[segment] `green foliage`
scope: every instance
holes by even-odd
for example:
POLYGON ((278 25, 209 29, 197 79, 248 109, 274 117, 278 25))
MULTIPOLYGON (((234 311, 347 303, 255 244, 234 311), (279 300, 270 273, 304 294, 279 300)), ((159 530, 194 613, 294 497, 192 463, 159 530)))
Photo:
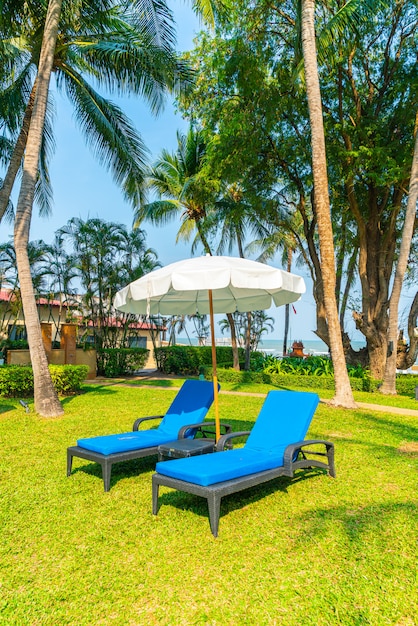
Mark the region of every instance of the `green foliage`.
MULTIPOLYGON (((329 357, 321 356, 310 356, 306 358, 290 357, 279 358, 268 354, 262 361, 260 358, 257 362, 257 371, 263 371, 270 374, 294 374, 306 376, 325 377, 333 377, 334 373, 332 361, 329 357)), ((370 378, 370 374, 368 370, 359 365, 355 366, 348 365, 347 369, 350 378, 361 379, 367 384, 370 378)))
POLYGON ((24 339, 14 340, 7 339, 0 342, 0 352, 4 352, 2 353, 6 356, 7 350, 13 350, 28 349, 28 341, 24 339))
POLYGON ((396 389, 398 394, 403 395, 411 395, 415 398, 415 388, 418 387, 418 376, 416 375, 401 374, 396 376, 396 389))
MULTIPOLYGON (((297 388, 301 386, 305 389, 335 389, 334 377, 330 375, 326 376, 322 375, 308 375, 299 371, 295 368, 293 371, 269 372, 265 371, 249 372, 218 368, 218 378, 219 382, 226 382, 239 384, 244 383, 259 383, 268 384, 273 387, 286 388, 297 388)), ((350 378, 350 383, 353 390, 362 391, 373 391, 377 390, 379 382, 368 378, 363 379, 355 378, 350 378)), ((205 373, 206 378, 210 379, 212 370, 208 369, 205 373)))
POLYGON ((102 348, 97 350, 97 366, 99 374, 110 378, 119 376, 132 374, 137 371, 143 368, 148 358, 149 350, 145 348, 102 348))
MULTIPOLYGON (((393 251, 400 241, 406 190, 402 181, 409 180, 413 151, 416 104, 416 2, 382 2, 379 11, 366 11, 352 29, 348 27, 354 8, 372 4, 359 1, 344 3, 332 1, 321 4, 316 14, 319 71, 324 115, 329 184, 332 191, 332 216, 336 257, 338 306, 343 317, 355 286, 359 248, 367 255, 367 294, 363 294, 359 328, 367 338, 369 351, 374 350, 373 338, 378 332, 384 340, 388 319, 382 313, 381 303, 388 300, 388 288, 397 256, 393 251)), ((317 242, 316 219, 311 210, 312 175, 309 124, 304 81, 301 71, 300 3, 283 0, 278 11, 275 3, 250 3, 238 0, 233 3, 231 18, 212 32, 202 35, 190 55, 197 77, 194 88, 182 99, 180 106, 187 117, 203 127, 208 143, 205 168, 212 175, 237 185, 253 206, 262 205, 259 219, 266 220, 269 233, 295 234, 292 217, 296 209, 303 232, 297 232, 297 251, 309 266, 316 286, 322 283, 317 242), (277 179, 281 181, 280 199, 269 213, 269 202, 275 194, 277 179)), ((321 298, 321 289, 314 289, 317 298, 321 298)), ((213 222, 219 228, 217 215, 213 222)))
POLYGON ((29 366, 9 365, 0 366, 0 396, 9 397, 16 397, 21 396, 26 398, 33 395, 33 389, 34 385, 32 368, 29 366))
MULTIPOLYGON (((155 349, 155 356, 159 370, 165 373, 170 374, 198 375, 206 367, 210 368, 212 364, 212 350, 210 346, 170 346, 155 349)), ((222 367, 231 367, 233 362, 232 348, 227 346, 216 346, 216 354, 217 364, 222 367)), ((243 349, 239 348, 239 360, 243 362, 245 357, 243 349)))
MULTIPOLYGON (((32 366, 9 365, 0 367, 0 396, 9 397, 28 397, 33 396, 34 386, 32 366)), ((49 365, 50 374, 57 393, 64 395, 75 393, 79 391, 83 382, 87 378, 88 368, 86 365, 49 365)))
POLYGON ((85 381, 89 369, 87 365, 68 365, 49 365, 49 368, 53 384, 58 393, 65 395, 75 393, 80 391, 82 383, 85 381))

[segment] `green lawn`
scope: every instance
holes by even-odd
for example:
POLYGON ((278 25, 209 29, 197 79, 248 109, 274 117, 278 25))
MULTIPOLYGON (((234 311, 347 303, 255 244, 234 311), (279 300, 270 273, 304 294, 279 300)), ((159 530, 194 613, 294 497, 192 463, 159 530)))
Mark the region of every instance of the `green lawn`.
MULTIPOLYGON (((418 496, 418 418, 364 410, 348 411, 319 405, 308 436, 335 441, 337 479, 312 471, 291 480, 285 478, 230 496, 223 501, 218 540, 211 536, 205 501, 191 495, 161 489, 161 509, 157 518, 151 514, 151 479, 156 457, 114 466, 111 491, 105 494, 98 465, 74 458, 73 476, 66 478, 66 450, 77 438, 130 430, 135 417, 163 412, 176 393, 174 389, 132 388, 113 385, 86 385, 84 394, 64 400, 65 416, 49 420, 25 413, 16 400, 0 399, 0 430, 2 445, 0 460, 0 625, 115 625, 126 626, 156 624, 277 625, 416 625, 418 612, 418 496)), ((220 416, 237 430, 250 429, 262 403, 261 397, 220 395, 220 416)))

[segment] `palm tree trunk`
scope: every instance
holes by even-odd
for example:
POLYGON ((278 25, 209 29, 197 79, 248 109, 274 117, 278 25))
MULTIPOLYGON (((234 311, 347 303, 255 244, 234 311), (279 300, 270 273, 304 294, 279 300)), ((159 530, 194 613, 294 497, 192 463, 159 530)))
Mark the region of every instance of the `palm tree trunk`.
MULTIPOLYGON (((290 305, 286 303, 285 308, 285 321, 284 326, 283 349, 283 356, 286 356, 287 352, 287 345, 289 329, 290 313, 290 305)), ((287 271, 291 273, 292 265, 292 250, 289 248, 287 251, 287 271)))
POLYGON ((42 341, 41 329, 36 304, 27 249, 29 239, 30 227, 44 123, 46 112, 49 84, 53 64, 62 0, 50 0, 46 18, 38 72, 38 83, 31 122, 28 134, 21 187, 16 212, 14 236, 16 259, 20 283, 23 307, 34 378, 34 390, 35 410, 44 417, 51 417, 61 415, 63 411, 51 379, 46 355, 42 341))
POLYGON ((4 176, 3 184, 0 190, 0 223, 5 213, 10 199, 10 198, 16 177, 22 162, 26 146, 28 133, 32 115, 36 90, 36 80, 35 80, 26 109, 21 129, 11 157, 5 177, 4 176))
POLYGON ((317 63, 314 22, 315 8, 315 0, 302 0, 302 43, 308 104, 311 132, 312 158, 312 166, 314 185, 314 202, 318 227, 325 306, 327 319, 331 353, 333 362, 335 379, 335 393, 332 403, 336 405, 352 408, 356 406, 354 400, 347 371, 339 322, 335 291, 336 280, 334 247, 330 208, 324 131, 322 113, 322 106, 317 63))
POLYGON ((418 197, 418 115, 417 113, 415 127, 415 145, 411 171, 408 200, 407 205, 400 249, 390 301, 389 310, 388 345, 392 347, 388 352, 385 369, 384 377, 380 392, 384 394, 396 394, 396 376, 397 354, 398 332, 398 310, 404 276, 407 268, 415 222, 416 209, 418 197))

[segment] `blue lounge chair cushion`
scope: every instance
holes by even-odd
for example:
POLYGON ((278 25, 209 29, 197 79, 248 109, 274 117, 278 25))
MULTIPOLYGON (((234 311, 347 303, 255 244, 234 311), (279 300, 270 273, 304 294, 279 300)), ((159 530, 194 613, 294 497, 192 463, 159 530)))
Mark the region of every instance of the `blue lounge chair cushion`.
POLYGON ((199 485, 206 486, 273 468, 282 465, 281 460, 283 456, 272 454, 261 455, 257 452, 249 451, 245 447, 227 451, 156 463, 156 472, 174 478, 199 485))
MULTIPOLYGON (((187 380, 183 384, 159 425, 158 428, 82 439, 77 440, 77 446, 106 455, 157 446, 177 439, 179 430, 187 424, 202 423, 214 399, 213 383, 209 381, 187 380)), ((189 437, 193 437, 194 432, 190 431, 189 437)))
POLYGON ((156 471, 161 474, 200 485, 206 486, 282 466, 285 448, 290 444, 303 441, 319 401, 317 394, 306 392, 273 391, 268 394, 246 444, 243 448, 201 456, 157 463, 156 471))
MULTIPOLYGON (((208 411, 214 400, 214 391, 212 381, 188 380, 185 382, 166 413, 157 430, 165 435, 170 435, 172 440, 177 439, 179 430, 185 425, 199 423, 203 422, 208 411)), ((193 432, 188 436, 193 438, 193 432)))
POLYGON ((106 455, 157 446, 163 443, 166 443, 173 440, 173 436, 159 432, 158 428, 153 430, 133 431, 124 433, 80 439, 77 441, 77 445, 83 448, 106 455))
POLYGON ((310 392, 274 391, 268 393, 255 423, 247 440, 245 447, 261 454, 270 453, 282 454, 287 445, 297 442, 302 441, 305 437, 319 401, 318 395, 310 392))

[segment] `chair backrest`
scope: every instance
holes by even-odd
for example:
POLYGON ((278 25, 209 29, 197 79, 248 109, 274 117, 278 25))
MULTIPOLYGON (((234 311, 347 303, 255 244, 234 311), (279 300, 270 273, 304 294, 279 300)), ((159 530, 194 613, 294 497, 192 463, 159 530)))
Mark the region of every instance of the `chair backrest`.
POLYGON ((157 430, 172 435, 175 440, 179 431, 182 426, 203 422, 208 411, 214 400, 214 389, 212 381, 186 380, 180 389, 165 415, 157 430))
POLYGON ((318 394, 307 392, 281 391, 270 391, 267 396, 246 443, 245 448, 259 452, 278 454, 282 453, 287 445, 304 440, 319 401, 318 394))

